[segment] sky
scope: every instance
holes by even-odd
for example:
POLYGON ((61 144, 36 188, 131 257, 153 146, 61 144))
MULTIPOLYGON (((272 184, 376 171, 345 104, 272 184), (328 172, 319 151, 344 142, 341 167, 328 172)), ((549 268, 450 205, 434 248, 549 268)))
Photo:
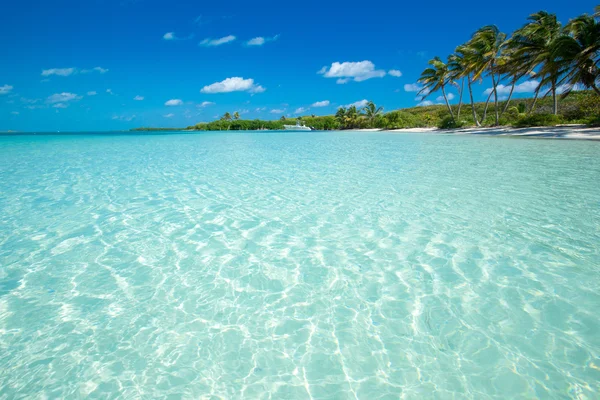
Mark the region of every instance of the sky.
MULTIPOLYGON (((444 58, 481 26, 494 24, 508 34, 523 25, 530 14, 542 10, 555 13, 563 23, 580 14, 593 12, 595 1, 508 0, 498 3, 466 0, 458 3, 441 0, 423 2, 305 1, 301 3, 232 0, 225 2, 174 0, 12 0, 4 3, 0 17, 0 131, 93 131, 124 130, 140 126, 183 127, 216 119, 226 112, 239 112, 244 119, 275 119, 285 116, 333 114, 338 107, 353 104, 362 105, 369 99, 389 110, 439 102, 439 93, 431 93, 424 102, 415 95, 419 88, 416 83, 428 60, 436 56, 444 58)), ((517 88, 515 97, 530 96, 536 82, 522 81, 517 88)), ((485 100, 489 82, 474 87, 475 100, 485 100)), ((450 90, 453 104, 459 100, 456 90, 450 90)))

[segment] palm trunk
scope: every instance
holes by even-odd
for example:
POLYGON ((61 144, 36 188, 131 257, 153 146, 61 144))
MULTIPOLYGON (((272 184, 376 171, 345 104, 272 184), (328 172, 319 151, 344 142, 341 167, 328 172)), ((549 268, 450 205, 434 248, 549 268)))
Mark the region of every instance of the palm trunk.
POLYGON ((532 113, 534 110, 538 99, 540 87, 539 89, 539 86, 535 93, 534 100, 528 114, 532 114, 532 113))
POLYGON ((553 79, 552 82, 552 86, 551 91, 552 89, 553 103, 553 111, 554 115, 558 115, 558 99, 556 91, 556 79, 553 79))
POLYGON ((453 112, 446 95, 444 85, 442 85, 441 88, 442 93, 447 107, 453 121, 456 123, 456 120, 453 112))
POLYGON ((591 85, 592 89, 596 92, 596 94, 600 95, 600 89, 594 84, 591 85))
POLYGON ((500 118, 506 112, 509 106, 510 101, 517 81, 513 80, 510 92, 504 108, 500 115, 500 118))
POLYGON ((498 99, 496 87, 497 87, 494 71, 493 70, 494 66, 492 63, 491 69, 492 67, 491 73, 494 90, 494 94, 495 114, 495 126, 499 126, 499 116, 498 103, 498 99))
POLYGON ((468 82, 468 86, 472 111, 475 124, 479 127, 481 126, 479 121, 477 115, 475 108, 474 103, 472 88, 472 84, 470 74, 467 76, 468 82))
POLYGON ((460 92, 459 97, 459 101, 457 114, 457 118, 460 122, 460 115, 461 111, 462 103, 464 88, 464 80, 465 78, 463 76, 462 80, 460 92))
POLYGON ((484 122, 486 118, 490 100, 492 95, 495 91, 495 87, 490 94, 489 94, 485 104, 484 112, 482 117, 481 122, 482 123, 484 122))

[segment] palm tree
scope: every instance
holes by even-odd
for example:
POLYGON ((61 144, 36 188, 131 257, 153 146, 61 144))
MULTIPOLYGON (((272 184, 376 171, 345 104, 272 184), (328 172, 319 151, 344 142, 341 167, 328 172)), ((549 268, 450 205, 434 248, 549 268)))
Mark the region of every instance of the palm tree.
POLYGON ((498 97, 497 88, 499 81, 498 68, 505 62, 502 56, 502 52, 506 44, 506 34, 502 33, 495 25, 490 25, 479 29, 473 36, 470 42, 470 46, 474 52, 476 62, 473 75, 474 80, 479 80, 482 76, 487 75, 491 76, 493 88, 490 94, 494 94, 495 113, 496 115, 495 122, 497 126, 499 123, 498 97))
POLYGON ((359 126, 360 113, 359 112, 356 106, 352 105, 346 111, 345 119, 346 123, 349 128, 355 128, 359 126))
POLYGON ((231 121, 232 118, 230 113, 228 112, 226 112, 221 119, 227 121, 231 121))
POLYGON ((447 107, 453 121, 457 123, 453 112, 448 100, 445 89, 447 85, 452 83, 448 67, 439 57, 436 57, 428 62, 430 67, 424 70, 418 80, 424 87, 419 91, 418 95, 421 95, 423 100, 431 93, 441 90, 443 96, 447 107))
POLYGON ((383 112, 384 107, 376 107, 375 103, 373 101, 369 101, 365 107, 364 106, 363 110, 368 121, 370 126, 373 127, 373 122, 374 124, 375 119, 381 116, 383 112))
POLYGON ((233 119, 235 120, 239 120, 240 119, 240 115, 238 111, 235 111, 233 115, 233 119))
POLYGON ((536 75, 541 78, 541 82, 536 91, 536 99, 544 83, 549 83, 553 98, 553 114, 558 115, 558 106, 557 91, 559 75, 559 66, 557 57, 554 51, 557 40, 562 34, 562 27, 555 14, 551 14, 541 11, 528 16, 529 22, 515 32, 512 37, 506 44, 511 53, 511 58, 507 68, 512 71, 515 81, 525 76, 533 74, 535 70, 540 69, 536 75))
MULTIPOLYGON (((594 90, 600 96, 600 91, 598 87, 597 82, 600 77, 600 22, 593 16, 585 14, 572 20, 566 25, 564 30, 565 34, 557 38, 553 51, 553 55, 558 58, 559 70, 558 75, 563 77, 559 82, 565 82, 568 88, 564 95, 568 95, 574 86, 578 83, 594 90)), ((600 10, 597 6, 595 15, 600 16, 600 10)))
MULTIPOLYGON (((473 117, 473 119, 477 126, 481 126, 475 107, 472 85, 475 81, 473 78, 473 74, 477 64, 477 56, 469 41, 469 43, 464 44, 457 47, 454 54, 449 57, 448 67, 450 71, 450 76, 451 80, 455 81, 459 79, 466 79, 469 92, 471 106, 473 117)), ((461 91, 461 100, 462 98, 462 89, 461 91)))
POLYGON ((341 127, 344 128, 346 125, 346 113, 347 111, 345 107, 339 107, 335 115, 335 117, 338 121, 341 127))

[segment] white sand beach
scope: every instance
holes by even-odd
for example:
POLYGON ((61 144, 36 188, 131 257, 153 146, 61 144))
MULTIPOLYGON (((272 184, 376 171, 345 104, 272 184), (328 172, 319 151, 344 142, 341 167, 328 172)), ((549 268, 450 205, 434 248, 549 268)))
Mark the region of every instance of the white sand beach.
MULTIPOLYGON (((591 128, 584 125, 560 125, 562 126, 550 127, 514 128, 508 127, 476 128, 469 128, 450 130, 443 130, 436 128, 416 128, 389 130, 378 130, 382 132, 407 133, 432 133, 443 134, 466 135, 501 136, 510 137, 510 136, 533 138, 558 139, 600 140, 600 128, 591 128)), ((371 129, 361 130, 359 131, 370 132, 376 131, 371 129)))

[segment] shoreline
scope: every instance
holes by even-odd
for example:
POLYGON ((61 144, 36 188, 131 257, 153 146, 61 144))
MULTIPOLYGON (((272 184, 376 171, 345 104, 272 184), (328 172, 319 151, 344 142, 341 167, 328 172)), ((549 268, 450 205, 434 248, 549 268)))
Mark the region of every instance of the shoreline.
POLYGON ((396 133, 431 133, 451 135, 471 135, 495 137, 515 137, 530 138, 553 139, 588 140, 600 140, 600 127, 590 127, 583 125, 560 125, 551 127, 530 127, 524 128, 502 127, 483 127, 479 128, 475 127, 452 129, 447 130, 436 128, 413 128, 386 130, 387 129, 363 129, 353 130, 356 132, 371 133, 375 132, 396 133))

